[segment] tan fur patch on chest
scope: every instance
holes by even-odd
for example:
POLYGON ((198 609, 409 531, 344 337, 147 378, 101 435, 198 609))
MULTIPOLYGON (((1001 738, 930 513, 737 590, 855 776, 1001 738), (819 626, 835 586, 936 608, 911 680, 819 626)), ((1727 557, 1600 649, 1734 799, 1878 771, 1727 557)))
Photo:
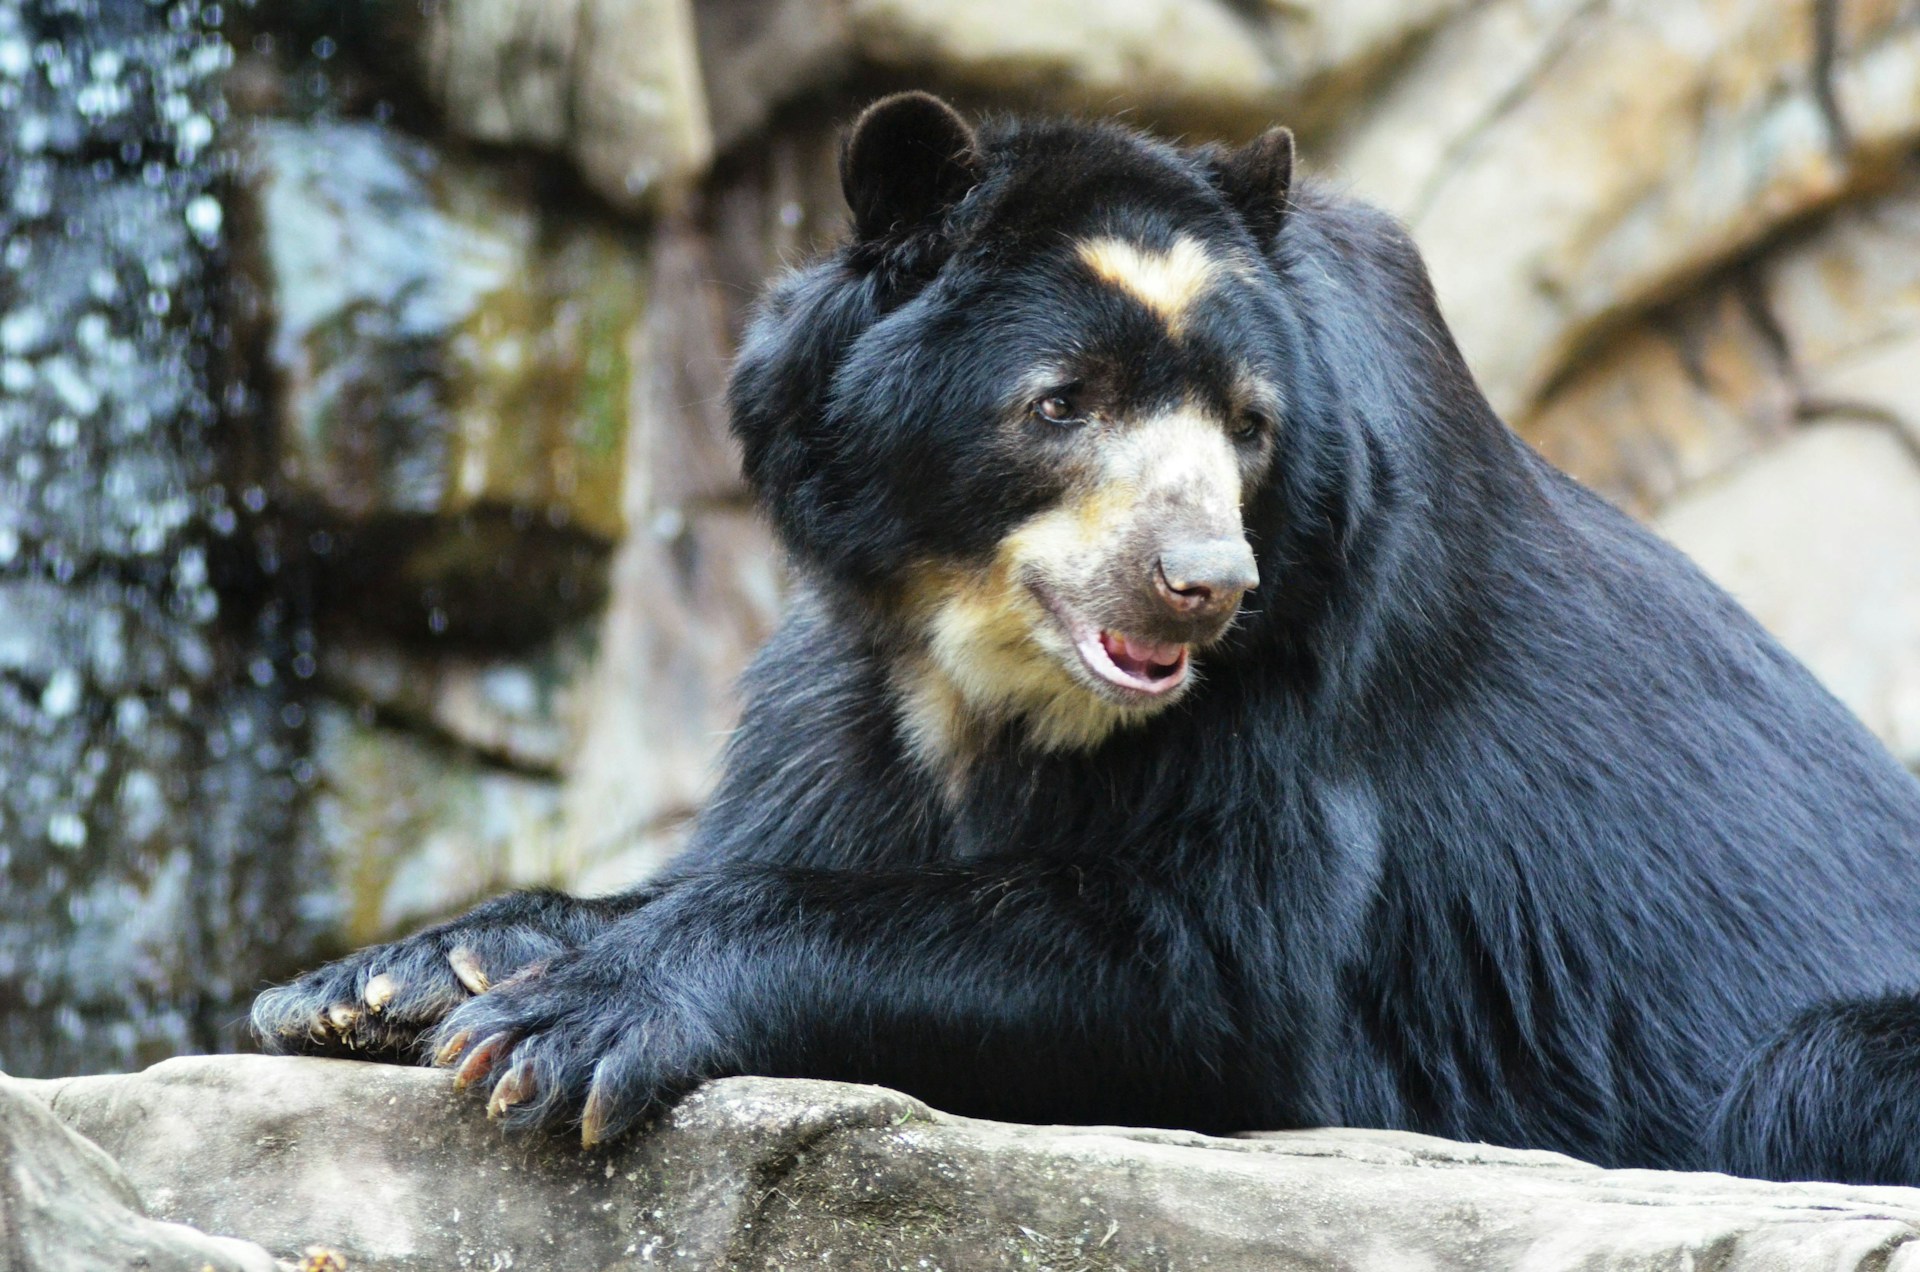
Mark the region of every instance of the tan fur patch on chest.
POLYGON ((1099 279, 1140 301, 1176 334, 1194 302, 1213 285, 1218 275, 1218 267, 1198 241, 1187 237, 1178 238, 1170 249, 1164 251, 1148 248, 1113 237, 1104 237, 1081 242, 1077 254, 1099 279))

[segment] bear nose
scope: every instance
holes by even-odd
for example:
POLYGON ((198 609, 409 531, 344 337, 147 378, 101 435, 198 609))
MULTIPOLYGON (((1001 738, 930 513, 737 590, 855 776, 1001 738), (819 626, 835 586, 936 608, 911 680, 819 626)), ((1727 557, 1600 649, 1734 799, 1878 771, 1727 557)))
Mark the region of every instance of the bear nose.
POLYGON ((1172 546, 1162 551, 1156 570, 1156 589, 1163 603, 1183 616, 1205 617, 1227 612, 1236 606, 1244 593, 1258 585, 1258 573, 1252 550, 1243 538, 1216 539, 1172 546))

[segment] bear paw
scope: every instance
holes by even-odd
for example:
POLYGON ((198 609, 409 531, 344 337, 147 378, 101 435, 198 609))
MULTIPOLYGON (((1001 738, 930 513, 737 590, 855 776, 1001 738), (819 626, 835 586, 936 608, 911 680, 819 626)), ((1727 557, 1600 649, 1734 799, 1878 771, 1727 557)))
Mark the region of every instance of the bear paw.
POLYGON ((486 1093, 488 1116, 512 1128, 576 1129, 583 1146, 590 1148, 619 1136, 700 1081, 722 1071, 716 1037, 646 971, 588 950, 569 953, 455 1009, 436 1029, 434 1063, 455 1070, 456 1086, 486 1093))
POLYGON ((484 906, 462 918, 393 943, 362 950, 258 996, 251 1010, 251 1025, 264 1050, 276 1054, 310 1054, 417 1061, 423 1035, 463 1002, 486 993, 499 982, 570 949, 566 923, 555 921, 550 900, 517 893, 484 906))

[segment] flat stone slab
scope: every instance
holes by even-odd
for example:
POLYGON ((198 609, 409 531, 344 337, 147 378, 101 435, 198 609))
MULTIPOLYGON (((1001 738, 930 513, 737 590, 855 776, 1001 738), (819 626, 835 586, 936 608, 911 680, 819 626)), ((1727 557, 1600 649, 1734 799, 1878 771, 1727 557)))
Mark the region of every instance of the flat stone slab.
POLYGON ((475 1268, 980 1269, 1128 1270, 1443 1269, 1674 1269, 1920 1272, 1920 1190, 1754 1182, 1720 1175, 1605 1170, 1552 1153, 1499 1149, 1395 1132, 1319 1130, 1224 1139, 1148 1130, 1016 1126, 949 1117, 895 1091, 823 1082, 743 1078, 715 1082, 691 1095, 645 1135, 602 1152, 501 1134, 442 1072, 310 1059, 218 1057, 170 1060, 139 1074, 20 1083, 118 1160, 150 1215, 257 1242, 285 1260, 316 1244, 339 1252, 350 1272, 475 1268))

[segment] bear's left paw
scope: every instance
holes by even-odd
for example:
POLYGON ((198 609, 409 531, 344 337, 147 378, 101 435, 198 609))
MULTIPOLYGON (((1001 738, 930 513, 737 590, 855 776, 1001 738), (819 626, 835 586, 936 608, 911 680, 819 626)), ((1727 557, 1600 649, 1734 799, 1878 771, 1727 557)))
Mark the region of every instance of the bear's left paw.
POLYGON ((719 1074, 718 1048, 710 1030, 701 1026, 688 1003, 674 999, 652 974, 590 948, 562 956, 461 1005, 442 1021, 431 1040, 435 1064, 454 1069, 457 1086, 487 1094, 487 1115, 511 1128, 576 1129, 585 1148, 616 1138, 705 1078, 719 1074))

